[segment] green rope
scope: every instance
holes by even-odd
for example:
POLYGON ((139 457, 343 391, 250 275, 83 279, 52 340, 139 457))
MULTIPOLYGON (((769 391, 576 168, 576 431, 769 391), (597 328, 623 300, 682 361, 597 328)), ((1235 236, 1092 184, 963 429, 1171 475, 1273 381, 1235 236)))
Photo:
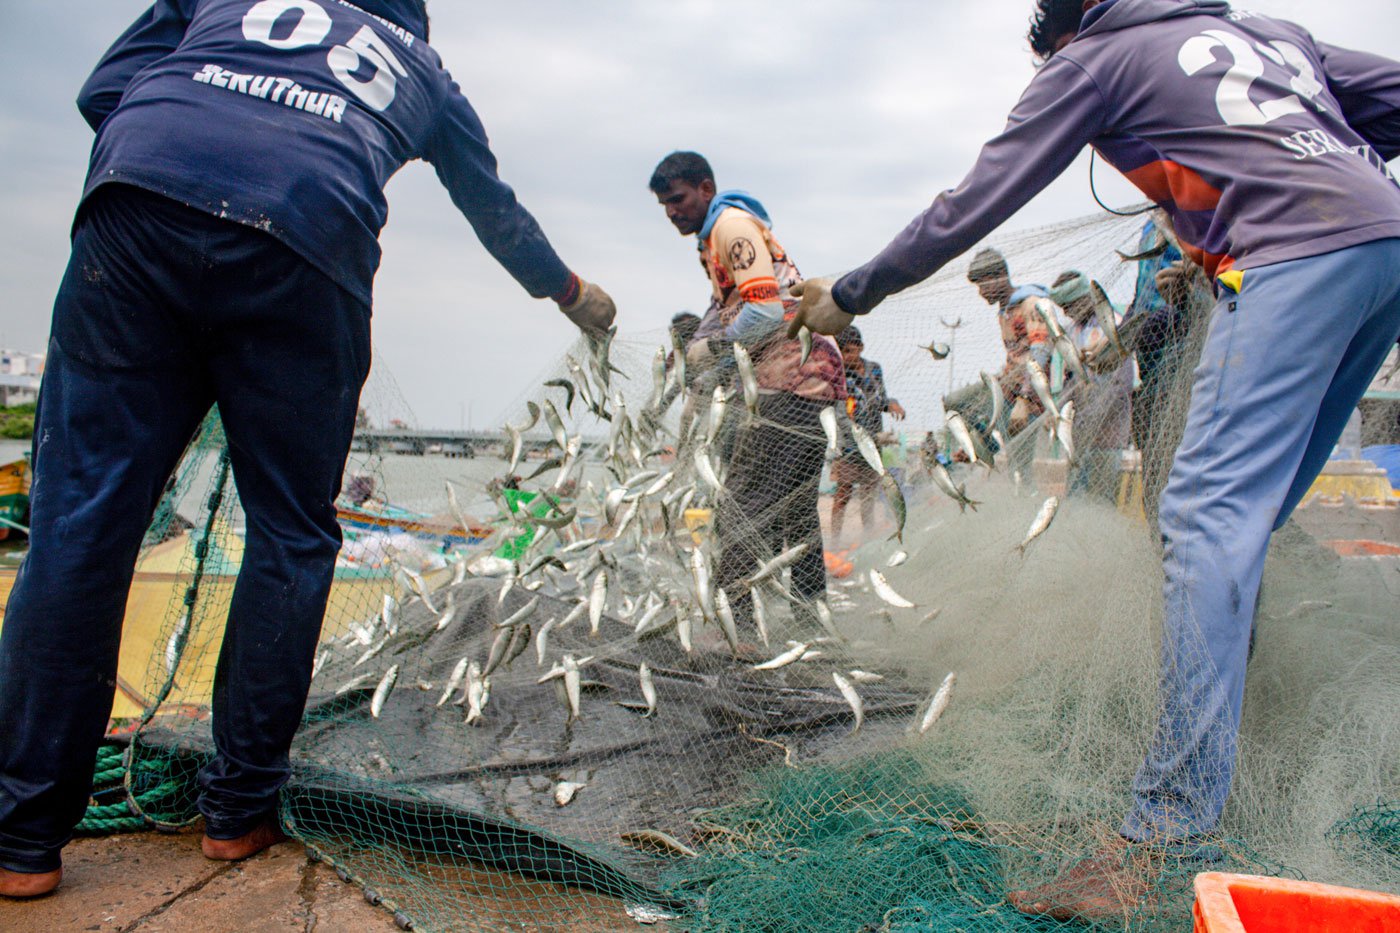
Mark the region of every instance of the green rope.
POLYGON ((93 780, 94 789, 102 788, 112 785, 118 785, 122 783, 126 770, 124 765, 118 765, 106 770, 98 770, 95 774, 93 780))
POLYGON ((148 812, 161 812, 180 808, 171 805, 189 796, 189 781, 185 777, 163 773, 161 769, 138 765, 134 771, 129 767, 127 746, 108 741, 100 747, 96 759, 93 787, 93 798, 75 832, 81 835, 104 835, 148 830, 158 822, 143 815, 148 812))
POLYGON ((126 746, 112 742, 107 742, 99 747, 95 762, 93 785, 94 799, 90 801, 83 819, 75 829, 76 834, 98 836, 139 831, 149 828, 146 820, 132 812, 124 788, 127 771, 126 746), (107 798, 118 791, 123 795, 117 802, 99 803, 97 798, 107 798))

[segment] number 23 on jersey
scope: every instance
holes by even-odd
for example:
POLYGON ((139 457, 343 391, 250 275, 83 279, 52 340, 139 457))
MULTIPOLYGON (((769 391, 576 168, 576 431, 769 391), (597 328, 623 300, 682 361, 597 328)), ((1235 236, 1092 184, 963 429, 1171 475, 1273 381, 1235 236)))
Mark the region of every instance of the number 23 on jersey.
POLYGON ((1223 49, 1233 62, 1220 81, 1215 96, 1217 108, 1226 124, 1232 126, 1262 126, 1288 115, 1307 112, 1303 100, 1307 100, 1320 109, 1326 109, 1315 99, 1325 88, 1307 56, 1294 44, 1284 41, 1251 45, 1244 37, 1222 29, 1211 29, 1186 41, 1178 54, 1179 65, 1187 75, 1194 76, 1216 63, 1216 50, 1223 49), (1265 75, 1266 59, 1282 69, 1292 70, 1288 84, 1295 93, 1283 97, 1255 102, 1250 95, 1255 83, 1265 75))

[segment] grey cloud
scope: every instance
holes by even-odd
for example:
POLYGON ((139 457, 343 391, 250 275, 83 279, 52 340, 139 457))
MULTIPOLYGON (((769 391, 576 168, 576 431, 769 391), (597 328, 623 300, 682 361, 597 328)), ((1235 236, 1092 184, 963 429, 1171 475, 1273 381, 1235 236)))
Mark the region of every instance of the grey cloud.
MULTIPOLYGON (((698 148, 713 160, 723 185, 748 188, 763 199, 776 217, 778 236, 809 275, 844 269, 869 257, 942 189, 957 185, 984 140, 997 132, 1032 72, 1024 38, 1030 0, 953 3, 918 0, 764 0, 739 6, 703 0, 529 0, 506 5, 439 0, 433 4, 435 46, 482 115, 507 177, 569 263, 616 294, 628 331, 657 329, 678 308, 703 308, 709 292, 689 242, 674 234, 645 186, 654 162, 673 148, 698 148)), ((486 255, 427 167, 408 166, 390 185, 391 219, 383 238, 385 261, 376 285, 375 336, 380 363, 394 375, 419 422, 455 426, 468 399, 479 424, 493 420, 571 340, 570 328, 548 303, 531 301, 486 255)), ((8 221, 0 235, 0 282, 6 296, 0 331, 16 346, 42 347, 52 298, 66 259, 67 233, 91 139, 71 100, 103 48, 146 6, 144 0, 66 0, 62 3, 12 3, 0 56, 0 127, 1 209, 8 221)), ((1326 40, 1391 53, 1400 46, 1400 18, 1392 0, 1339 0, 1326 6, 1326 19, 1306 0, 1257 0, 1254 9, 1308 22, 1326 40)), ((1093 212, 1083 159, 1008 225, 1023 227, 1093 212)), ((1119 204, 1138 199, 1137 194, 1101 167, 1101 191, 1119 204)))

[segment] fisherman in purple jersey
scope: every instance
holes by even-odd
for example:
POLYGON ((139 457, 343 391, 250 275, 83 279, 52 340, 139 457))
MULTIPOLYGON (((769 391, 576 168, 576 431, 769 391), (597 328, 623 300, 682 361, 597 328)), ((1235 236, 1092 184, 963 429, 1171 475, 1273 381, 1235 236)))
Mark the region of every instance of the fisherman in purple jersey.
POLYGON ((79 109, 97 134, 84 193, 74 226, 71 262, 57 298, 34 435, 30 550, 13 587, 0 636, 0 897, 46 895, 61 881, 60 853, 86 809, 95 754, 112 707, 123 613, 141 540, 169 475, 210 406, 217 403, 247 524, 246 544, 222 642, 212 697, 215 755, 198 776, 208 858, 245 858, 281 839, 276 795, 290 775, 289 748, 303 713, 340 538, 335 506, 370 358, 371 293, 387 209, 383 186, 406 161, 429 161, 488 251, 535 297, 549 297, 581 329, 606 329, 616 315, 612 299, 568 269, 498 171, 481 122, 429 44, 425 0, 157 0, 106 53, 80 94, 79 109))
POLYGON ((987 145, 960 186, 941 195, 877 257, 839 279, 811 279, 793 289, 803 303, 791 326, 834 335, 894 293, 920 282, 982 239, 1064 171, 1088 144, 1169 213, 1183 249, 1214 281, 1218 300, 1194 384, 1187 424, 1159 510, 1166 576, 1160 715, 1150 749, 1132 784, 1132 804, 1114 841, 1045 885, 1009 896, 1018 909, 1059 919, 1121 922, 1147 893, 1154 873, 1141 870, 1164 852, 1209 852, 1201 842, 1218 828, 1233 776, 1251 626, 1270 533, 1286 521, 1328 458, 1349 417, 1400 334, 1400 189, 1386 164, 1400 155, 1400 62, 1320 43, 1300 26, 1232 8, 1220 0, 1040 0, 1029 39, 1042 64, 1001 134, 987 145))

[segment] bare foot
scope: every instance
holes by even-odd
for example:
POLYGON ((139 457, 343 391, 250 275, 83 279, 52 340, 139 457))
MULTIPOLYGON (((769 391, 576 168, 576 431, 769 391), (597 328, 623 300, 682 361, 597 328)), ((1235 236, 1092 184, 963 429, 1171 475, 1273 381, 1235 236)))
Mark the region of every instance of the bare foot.
POLYGON ((52 893, 59 885, 62 875, 61 869, 40 873, 22 873, 0 868, 0 897, 22 899, 39 897, 52 893))
POLYGON ((270 819, 243 836, 227 840, 212 839, 207 834, 203 837, 201 845, 204 856, 212 860, 233 861, 245 859, 290 838, 282 831, 279 823, 270 819))
POLYGON ((1140 907, 1160 869, 1155 859, 1133 852, 1126 841, 1120 839, 1104 846, 1046 883, 1028 890, 1009 892, 1007 900, 1017 910, 1028 915, 1043 916, 1060 922, 1079 921, 1093 923, 1127 922, 1140 907))

